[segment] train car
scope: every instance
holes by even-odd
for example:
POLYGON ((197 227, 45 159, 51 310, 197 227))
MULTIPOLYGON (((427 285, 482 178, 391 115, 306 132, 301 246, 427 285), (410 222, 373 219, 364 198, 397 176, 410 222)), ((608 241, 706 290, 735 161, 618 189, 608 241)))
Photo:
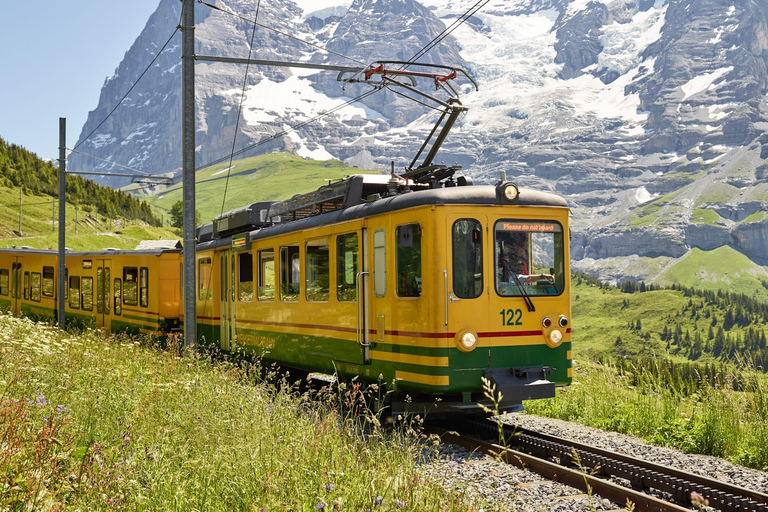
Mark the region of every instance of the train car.
POLYGON ((397 177, 358 175, 281 203, 258 203, 222 216, 200 229, 197 251, 197 328, 202 342, 228 350, 236 348, 254 352, 285 367, 307 372, 336 373, 340 378, 385 383, 392 394, 391 412, 476 413, 484 399, 481 378, 489 379, 503 395, 500 411, 520 410, 523 400, 554 396, 554 387, 571 383, 571 314, 569 272, 569 209, 565 200, 553 194, 524 189, 504 180, 494 186, 473 186, 464 178, 425 185, 397 177))
MULTIPOLYGON (((65 302, 65 313, 68 325, 100 328, 108 332, 162 334, 179 328, 180 281, 181 271, 180 248, 135 251, 111 250, 85 252, 66 251, 65 302)), ((0 308, 14 313, 52 322, 57 316, 58 252, 50 250, 38 250, 26 248, 0 249, 0 308)))

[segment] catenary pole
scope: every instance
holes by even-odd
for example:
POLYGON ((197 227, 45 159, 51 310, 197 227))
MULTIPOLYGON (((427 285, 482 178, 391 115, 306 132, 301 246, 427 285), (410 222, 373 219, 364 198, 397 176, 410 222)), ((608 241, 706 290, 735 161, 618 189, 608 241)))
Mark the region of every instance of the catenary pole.
POLYGON ((59 149, 59 173, 58 177, 59 191, 58 197, 59 203, 58 222, 58 276, 57 299, 58 323, 60 329, 65 330, 66 328, 64 291, 65 291, 65 236, 66 229, 65 220, 65 204, 66 184, 65 180, 66 172, 66 118, 59 118, 59 134, 60 138, 59 149))
POLYGON ((182 126, 182 169, 183 191, 183 263, 184 273, 183 277, 184 293, 184 347, 188 350, 194 348, 197 338, 196 311, 196 286, 195 279, 196 261, 195 170, 195 64, 194 53, 195 37, 194 33, 195 19, 194 12, 195 0, 182 0, 182 126))

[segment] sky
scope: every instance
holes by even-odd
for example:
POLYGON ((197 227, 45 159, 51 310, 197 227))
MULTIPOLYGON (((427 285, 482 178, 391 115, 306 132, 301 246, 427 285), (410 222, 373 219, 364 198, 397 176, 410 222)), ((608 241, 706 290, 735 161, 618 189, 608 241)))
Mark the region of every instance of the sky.
MULTIPOLYGON (((76 143, 89 111, 97 107, 101 87, 107 77, 112 75, 127 51, 159 4, 159 0, 69 0, 21 0, 4 2, 0 19, 0 127, 0 136, 8 142, 20 145, 44 158, 58 159, 59 117, 67 117, 67 146, 71 148, 76 143)), ((307 11, 342 4, 350 4, 351 0, 297 0, 298 4, 307 11)))
POLYGON ((76 142, 89 111, 97 107, 100 90, 106 77, 112 75, 130 46, 138 36, 161 0, 69 0, 23 0, 3 3, 0 24, 0 136, 8 142, 20 145, 44 158, 58 158, 59 134, 59 117, 67 117, 67 146, 72 147, 76 142))

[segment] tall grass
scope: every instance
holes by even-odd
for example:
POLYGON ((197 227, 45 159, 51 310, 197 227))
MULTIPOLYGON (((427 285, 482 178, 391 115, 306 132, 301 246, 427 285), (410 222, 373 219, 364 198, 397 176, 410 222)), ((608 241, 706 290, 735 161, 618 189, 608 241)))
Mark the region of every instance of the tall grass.
POLYGON ((265 385, 258 365, 212 360, 203 356, 179 358, 175 349, 148 349, 131 339, 118 337, 104 338, 95 332, 68 334, 24 320, 0 315, 0 509, 23 510, 30 509, 255 510, 473 510, 460 488, 447 490, 438 482, 422 477, 418 466, 435 455, 428 443, 408 429, 384 430, 378 426, 376 416, 368 412, 354 418, 350 411, 359 403, 360 388, 352 384, 346 393, 320 393, 318 398, 298 394, 287 386, 265 385))
POLYGON ((768 469, 768 385, 764 375, 746 370, 732 370, 715 385, 703 382, 698 391, 691 394, 677 388, 664 380, 662 372, 645 371, 642 367, 634 368, 634 376, 619 372, 613 365, 582 361, 575 366, 574 382, 571 387, 558 390, 555 398, 526 403, 526 408, 529 413, 572 421, 599 428, 640 436, 657 444, 674 447, 688 452, 722 457, 736 463, 763 470, 768 469))

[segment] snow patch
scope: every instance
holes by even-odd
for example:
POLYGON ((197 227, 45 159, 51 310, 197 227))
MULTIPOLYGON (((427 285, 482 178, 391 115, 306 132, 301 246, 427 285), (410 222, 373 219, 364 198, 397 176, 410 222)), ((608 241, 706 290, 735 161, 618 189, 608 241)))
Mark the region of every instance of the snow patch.
MULTIPOLYGON (((308 79, 298 75, 294 75, 282 82, 275 82, 267 78, 262 79, 260 83, 247 88, 246 96, 243 102, 243 115, 248 125, 254 126, 259 124, 273 122, 279 118, 288 117, 297 122, 303 121, 341 105, 344 102, 339 99, 333 99, 315 90, 308 79)), ((355 105, 349 105, 337 111, 336 115, 343 120, 348 120, 357 115, 370 119, 386 119, 383 115, 367 107, 355 105)), ((235 98, 239 97, 241 90, 237 89, 223 91, 223 94, 235 98)))
POLYGON ((684 101, 696 94, 700 93, 706 90, 710 90, 716 87, 713 83, 734 69, 733 66, 728 66, 700 76, 695 77, 681 86, 684 96, 681 101, 684 101))
POLYGON ((656 194, 652 194, 647 190, 645 186, 638 188, 635 194, 635 198, 639 204, 643 204, 652 200, 659 196, 656 194))
POLYGON ((634 67, 638 66, 642 60, 642 52, 651 44, 660 39, 667 5, 657 8, 652 8, 645 12, 638 12, 629 24, 621 24, 616 22, 603 28, 603 34, 600 38, 603 49, 598 58, 597 68, 614 71, 621 75, 634 67))
MULTIPOLYGON (((299 134, 294 131, 290 131, 285 137, 300 146, 295 150, 295 154, 304 158, 316 160, 329 160, 335 158, 323 146, 319 146, 317 149, 313 150, 308 149, 305 140, 299 136, 299 134)), ((289 130, 290 126, 284 125, 284 130, 289 130)))
POLYGON ((107 145, 111 144, 117 141, 117 138, 109 134, 102 134, 92 137, 88 142, 89 145, 94 148, 100 148, 107 145))

